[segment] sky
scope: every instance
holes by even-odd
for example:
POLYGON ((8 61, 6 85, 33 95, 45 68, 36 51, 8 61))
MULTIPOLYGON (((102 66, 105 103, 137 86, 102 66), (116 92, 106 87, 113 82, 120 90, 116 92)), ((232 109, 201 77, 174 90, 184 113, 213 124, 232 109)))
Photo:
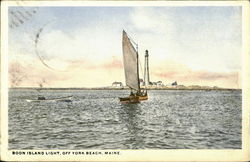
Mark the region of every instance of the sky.
POLYGON ((145 49, 149 51, 149 61, 150 81, 163 81, 164 84, 170 84, 176 80, 178 84, 187 86, 191 85, 214 86, 229 88, 241 88, 241 52, 242 48, 241 13, 241 7, 234 6, 208 7, 204 6, 174 7, 169 6, 161 7, 83 7, 9 7, 9 24, 12 25, 9 29, 9 81, 11 86, 12 69, 19 68, 19 75, 23 75, 22 80, 14 86, 33 87, 38 87, 39 83, 43 82, 44 87, 98 87, 109 86, 115 81, 122 81, 125 85, 125 80, 122 56, 122 30, 124 29, 139 46, 140 63, 143 69, 145 49), (36 35, 41 28, 43 29, 39 35, 37 46, 35 44, 36 35), (49 68, 38 59, 37 52, 44 62, 49 68), (22 23, 19 23, 21 18, 22 23))

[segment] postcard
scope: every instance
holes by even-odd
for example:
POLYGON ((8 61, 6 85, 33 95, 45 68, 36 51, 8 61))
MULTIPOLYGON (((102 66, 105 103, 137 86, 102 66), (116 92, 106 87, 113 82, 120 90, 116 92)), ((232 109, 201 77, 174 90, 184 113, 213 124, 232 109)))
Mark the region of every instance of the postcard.
POLYGON ((249 106, 250 57, 249 52, 249 2, 245 1, 190 1, 186 2, 182 1, 18 1, 1 1, 1 139, 1 160, 8 161, 246 161, 250 160, 249 133, 249 119, 250 115, 249 106))

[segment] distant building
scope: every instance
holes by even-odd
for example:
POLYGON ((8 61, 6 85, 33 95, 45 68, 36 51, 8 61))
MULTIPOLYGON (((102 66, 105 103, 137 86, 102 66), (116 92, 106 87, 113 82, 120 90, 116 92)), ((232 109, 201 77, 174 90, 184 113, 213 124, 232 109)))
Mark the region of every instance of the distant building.
POLYGON ((152 86, 156 86, 157 84, 157 82, 150 82, 151 87, 152 86))
POLYGON ((170 85, 174 86, 177 86, 177 84, 178 86, 177 81, 174 82, 170 85))
POLYGON ((157 83, 156 81, 156 86, 159 87, 160 87, 164 86, 162 81, 158 81, 157 83))
POLYGON ((145 86, 145 81, 144 83, 143 79, 140 78, 139 80, 140 84, 140 86, 145 86))
POLYGON ((164 85, 162 81, 158 81, 156 82, 149 82, 149 86, 152 87, 163 87, 164 85))
POLYGON ((113 82, 112 85, 112 87, 119 88, 123 88, 123 86, 122 82, 113 82))

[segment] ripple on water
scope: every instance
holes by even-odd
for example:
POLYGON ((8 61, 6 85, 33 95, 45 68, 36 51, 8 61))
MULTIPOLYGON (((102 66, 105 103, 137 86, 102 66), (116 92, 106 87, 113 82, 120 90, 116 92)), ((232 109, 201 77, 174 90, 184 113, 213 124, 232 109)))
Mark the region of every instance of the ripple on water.
POLYGON ((227 149, 225 148, 237 149, 241 148, 241 91, 187 91, 163 90, 159 91, 153 90, 149 91, 149 100, 136 104, 126 105, 119 103, 118 97, 126 96, 130 92, 117 90, 115 91, 100 91, 94 90, 70 91, 66 90, 62 91, 47 91, 41 92, 46 98, 73 95, 73 103, 58 102, 26 103, 25 98, 34 98, 38 95, 33 90, 10 90, 9 95, 9 149, 115 149, 227 149))

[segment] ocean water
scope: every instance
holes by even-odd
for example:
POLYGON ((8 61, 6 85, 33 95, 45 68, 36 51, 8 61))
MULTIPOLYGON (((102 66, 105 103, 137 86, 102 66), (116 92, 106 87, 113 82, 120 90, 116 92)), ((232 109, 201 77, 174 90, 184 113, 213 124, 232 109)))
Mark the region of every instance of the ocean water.
POLYGON ((225 91, 214 90, 210 91, 198 90, 149 90, 149 101, 144 101, 139 104, 121 104, 117 97, 126 97, 130 92, 126 90, 46 90, 39 93, 47 98, 52 98, 73 95, 73 102, 43 102, 37 103, 33 102, 29 103, 25 99, 36 99, 38 92, 34 90, 15 90, 11 89, 9 92, 9 107, 8 111, 9 123, 9 149, 68 149, 72 150, 97 149, 241 149, 242 111, 241 91, 237 90, 225 91))

